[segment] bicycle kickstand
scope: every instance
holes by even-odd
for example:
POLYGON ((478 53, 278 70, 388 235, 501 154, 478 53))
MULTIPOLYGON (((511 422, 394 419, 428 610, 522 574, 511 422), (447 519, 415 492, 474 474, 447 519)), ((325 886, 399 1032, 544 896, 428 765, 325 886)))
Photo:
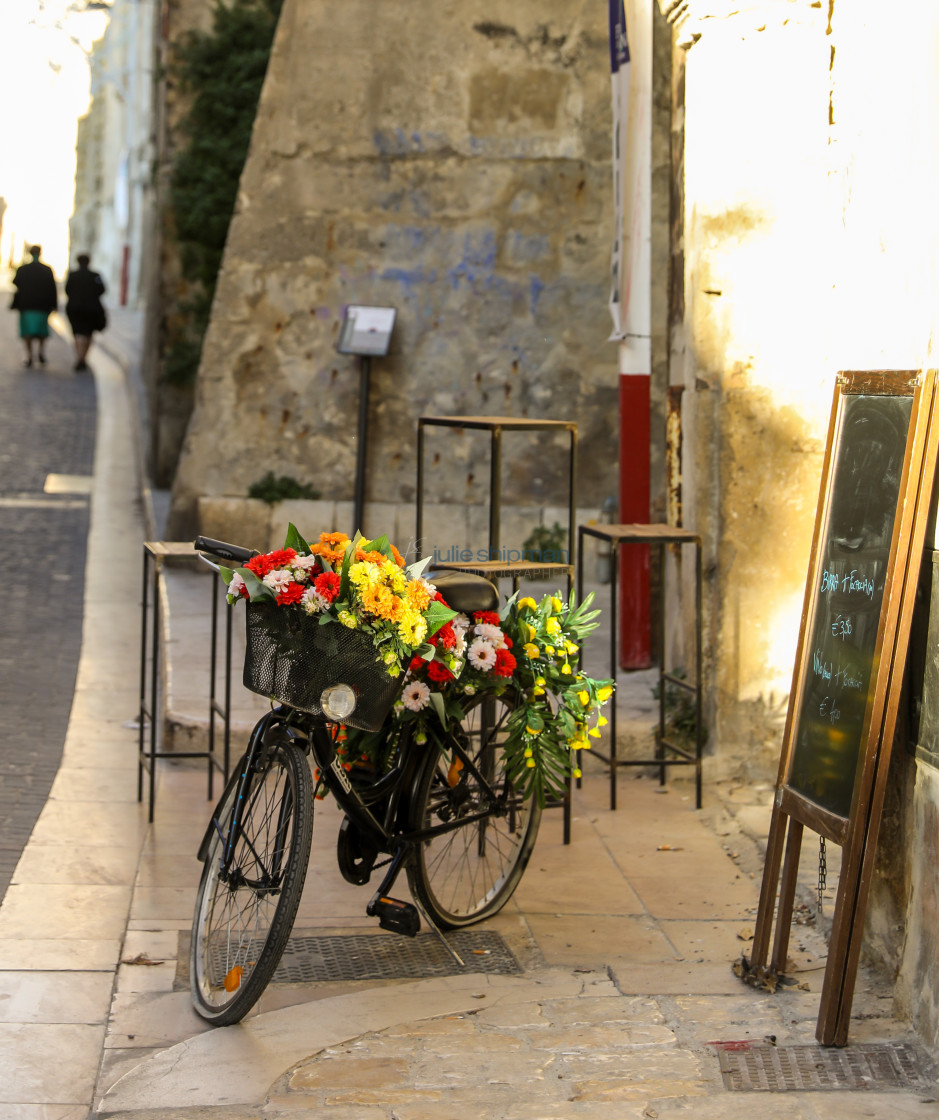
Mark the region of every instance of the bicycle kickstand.
POLYGON ((427 913, 423 906, 390 897, 389 893, 398 875, 405 864, 407 853, 406 845, 401 845, 395 854, 380 885, 366 907, 366 913, 370 916, 378 916, 380 928, 408 936, 414 937, 419 930, 421 917, 460 967, 465 967, 465 962, 447 941, 440 930, 427 913))

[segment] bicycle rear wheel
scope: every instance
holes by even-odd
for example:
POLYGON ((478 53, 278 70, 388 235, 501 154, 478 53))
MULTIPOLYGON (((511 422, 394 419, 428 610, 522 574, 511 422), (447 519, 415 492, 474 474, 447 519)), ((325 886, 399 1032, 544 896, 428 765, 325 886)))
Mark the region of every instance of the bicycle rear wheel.
POLYGON ((450 929, 465 926, 495 914, 506 904, 519 882, 533 850, 542 812, 534 797, 520 798, 505 775, 502 745, 505 738, 505 724, 514 707, 513 699, 484 697, 471 698, 456 737, 485 782, 476 777, 468 767, 452 762, 457 756, 445 750, 431 753, 419 780, 410 825, 416 831, 448 825, 452 827, 419 843, 415 862, 407 870, 412 893, 439 926, 450 929))
MULTIPOLYGON (((232 858, 226 871, 222 871, 222 860, 241 783, 234 782, 223 796, 215 815, 216 829, 209 846, 195 904, 190 955, 190 988, 196 1013, 216 1026, 238 1022, 255 1004, 271 978, 282 955, 297 912, 308 865, 312 835, 312 780, 306 756, 284 736, 262 751, 244 792, 232 858)), ((247 755, 238 763, 242 774, 247 755)))

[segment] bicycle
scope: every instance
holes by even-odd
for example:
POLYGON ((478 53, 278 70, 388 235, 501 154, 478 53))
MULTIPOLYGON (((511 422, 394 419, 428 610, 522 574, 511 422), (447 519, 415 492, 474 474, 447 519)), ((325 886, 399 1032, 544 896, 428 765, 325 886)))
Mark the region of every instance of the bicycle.
MULTIPOLYGON (((190 953, 190 986, 194 1008, 203 1019, 220 1026, 238 1022, 251 1010, 272 978, 286 946, 298 910, 310 854, 315 799, 325 789, 344 813, 337 844, 338 869, 347 881, 364 887, 379 869, 385 871, 365 910, 384 930, 416 936, 422 919, 438 935, 491 917, 507 903, 525 871, 537 837, 542 808, 534 795, 520 796, 507 775, 501 745, 517 699, 513 694, 462 697, 462 719, 448 723, 444 749, 404 734, 395 741, 389 767, 382 773, 346 769, 339 749, 341 725, 385 733, 386 716, 401 687, 394 682, 376 685, 373 654, 369 670, 355 649, 344 647, 349 632, 337 625, 335 658, 310 658, 311 698, 301 708, 279 701, 258 721, 215 809, 197 854, 204 865, 195 904, 190 953), (414 901, 397 900, 390 895, 403 870, 414 901), (359 694, 354 710, 346 711, 349 692, 359 694), (308 758, 316 768, 316 791, 308 758)), ((431 578, 453 609, 468 614, 497 608, 499 593, 487 579, 454 571, 437 571, 431 578)), ((194 546, 212 568, 219 569, 207 556, 243 564, 257 552, 199 536, 194 546)), ((263 659, 253 647, 249 626, 248 658, 263 659)), ((276 696, 276 687, 254 689, 276 696)))

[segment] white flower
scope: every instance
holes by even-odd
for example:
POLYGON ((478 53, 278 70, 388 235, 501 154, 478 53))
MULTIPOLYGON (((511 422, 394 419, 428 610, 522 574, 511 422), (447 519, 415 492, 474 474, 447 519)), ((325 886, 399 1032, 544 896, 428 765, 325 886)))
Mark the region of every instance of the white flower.
POLYGON ((464 613, 458 613, 451 621, 451 625, 456 632, 465 632, 470 625, 470 619, 464 613))
POLYGON ((404 690, 401 696, 401 700, 407 709, 414 712, 419 712, 425 708, 429 702, 430 696, 430 690, 424 682, 418 681, 412 681, 404 690))
POLYGON ((318 557, 314 555, 299 555, 291 561, 291 567, 296 571, 309 572, 318 562, 318 557))
POLYGON ((490 671, 494 666, 496 662, 495 650, 492 644, 484 638, 478 636, 470 646, 468 652, 468 659, 473 667, 484 672, 490 671))
POLYGON ((495 649, 506 648, 504 634, 498 626, 492 624, 480 623, 475 626, 474 633, 479 637, 483 638, 490 642, 495 649))
POLYGON ((245 582, 243 578, 238 572, 234 572, 228 587, 228 594, 236 598, 241 597, 242 590, 245 588, 245 582))
POLYGON ((277 593, 284 591, 293 580, 293 576, 289 569, 277 569, 270 572, 263 577, 263 583, 272 589, 277 593))
POLYGON ((312 587, 307 587, 300 598, 300 605, 308 614, 321 613, 328 605, 327 600, 312 587))

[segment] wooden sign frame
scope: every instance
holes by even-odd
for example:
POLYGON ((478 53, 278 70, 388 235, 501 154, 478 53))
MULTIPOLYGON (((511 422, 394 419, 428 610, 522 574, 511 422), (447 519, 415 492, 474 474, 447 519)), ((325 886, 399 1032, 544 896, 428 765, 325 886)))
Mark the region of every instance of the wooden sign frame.
POLYGON ((816 1035, 823 1045, 845 1045, 905 660, 937 452, 938 425, 933 421, 936 370, 839 372, 831 413, 798 645, 784 733, 751 958, 744 961, 744 979, 753 984, 785 972, 802 837, 805 826, 844 848, 816 1035), (867 502, 867 524, 876 524, 875 500, 859 486, 869 447, 893 456, 893 468, 869 470, 870 493, 888 494, 882 501, 883 540, 864 529, 848 540, 842 528, 851 520, 840 506, 867 502), (879 418, 893 441, 892 453, 877 436, 870 443, 864 425, 876 433, 879 418), (836 630, 854 625, 857 633, 841 648, 836 630), (848 708, 848 719, 840 727, 842 696, 848 708), (909 415, 905 436, 896 421, 909 415), (775 938, 768 958, 775 909, 775 938), (844 613, 833 610, 832 603, 847 605, 844 613), (865 553, 865 532, 873 544, 865 553), (856 549, 855 568, 847 568, 856 549), (892 509, 892 527, 885 519, 892 509))

